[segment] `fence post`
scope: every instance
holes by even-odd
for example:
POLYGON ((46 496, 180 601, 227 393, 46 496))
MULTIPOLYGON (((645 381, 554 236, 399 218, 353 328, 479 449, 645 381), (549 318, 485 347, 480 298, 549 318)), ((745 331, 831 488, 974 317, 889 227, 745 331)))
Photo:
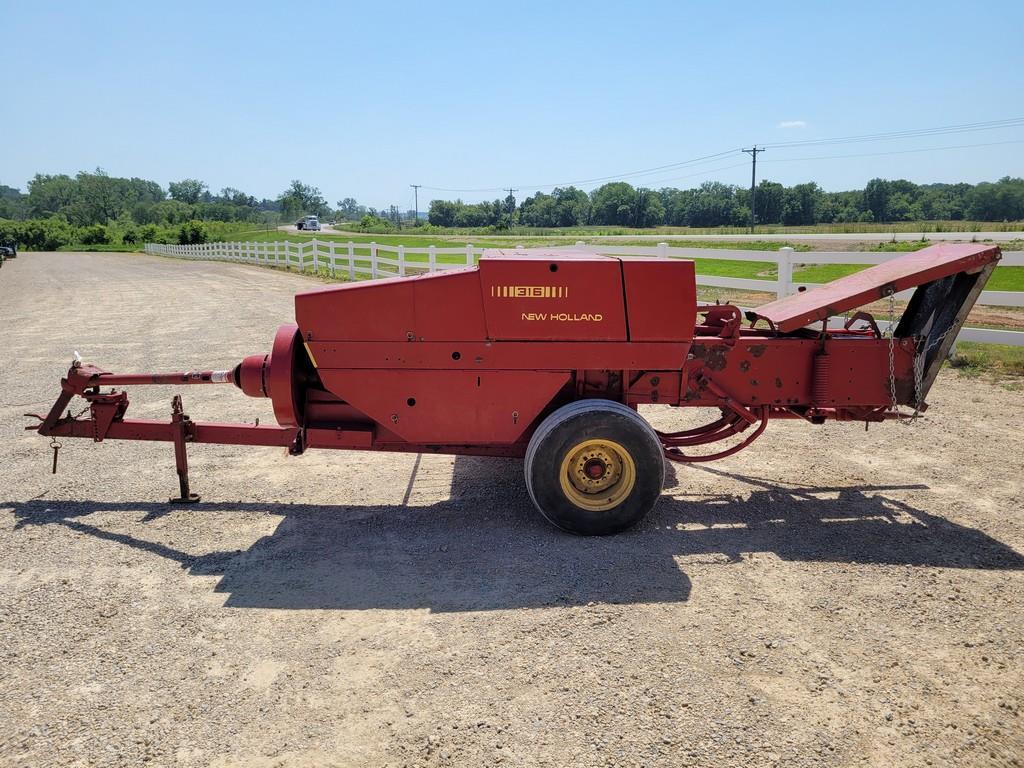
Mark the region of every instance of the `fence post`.
POLYGON ((398 260, 398 272, 399 276, 405 276, 405 249, 404 245, 399 245, 397 254, 398 260))
POLYGON ((430 245, 428 248, 428 272, 432 273, 437 270, 436 251, 436 246, 430 245))
POLYGON ((313 257, 313 269, 314 275, 318 274, 319 266, 319 261, 318 257, 319 245, 318 241, 315 237, 311 242, 312 243, 313 257))
POLYGON ((274 240, 274 263, 275 267, 279 266, 279 241, 274 240))
POLYGON ((290 247, 290 243, 287 239, 284 243, 284 252, 285 270, 288 271, 290 270, 290 253, 289 251, 290 247))
POLYGON ((349 281, 355 281, 355 269, 354 264, 355 260, 354 249, 354 245, 353 241, 348 241, 347 247, 348 253, 348 277, 349 281))
POLYGON ((336 263, 336 243, 332 240, 329 244, 329 274, 332 279, 335 277, 336 263))
POLYGON ((370 246, 371 277, 371 278, 376 279, 378 275, 377 258, 377 245, 375 241, 371 241, 370 246))
POLYGON ((777 298, 783 298, 792 292, 792 259, 794 251, 793 247, 780 247, 778 257, 778 281, 777 298))
POLYGON ((474 266, 475 264, 473 247, 472 244, 466 244, 466 266, 474 266))
POLYGON ((668 244, 665 242, 659 242, 657 245, 657 258, 668 258, 668 244))

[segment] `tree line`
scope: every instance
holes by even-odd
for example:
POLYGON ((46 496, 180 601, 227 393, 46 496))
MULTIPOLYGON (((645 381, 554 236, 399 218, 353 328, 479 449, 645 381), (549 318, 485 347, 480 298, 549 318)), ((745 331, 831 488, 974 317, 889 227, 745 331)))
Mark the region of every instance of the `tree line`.
MULTIPOLYGON (((309 214, 329 216, 334 213, 318 189, 296 180, 274 199, 259 199, 233 187, 227 187, 214 194, 202 180, 189 178, 170 182, 166 190, 157 182, 136 177, 128 178, 110 176, 101 169, 90 172, 80 172, 74 176, 38 174, 29 182, 25 194, 16 188, 0 184, 0 218, 16 220, 61 217, 73 226, 103 225, 116 220, 129 220, 136 224, 177 224, 192 220, 204 220, 234 222, 260 222, 309 214)), ((338 205, 361 216, 367 212, 352 199, 347 198, 338 205)))
MULTIPOLYGON (((470 204, 459 200, 432 200, 429 209, 429 223, 441 227, 503 227, 516 226, 551 228, 590 225, 611 225, 643 228, 662 225, 688 227, 744 226, 750 222, 751 197, 749 188, 709 181, 690 189, 663 188, 656 191, 622 182, 610 182, 588 193, 573 186, 554 189, 550 194, 539 192, 526 198, 517 206, 514 197, 470 204)), ((862 190, 826 192, 813 181, 789 187, 764 179, 755 188, 756 223, 792 226, 852 222, 885 223, 922 220, 957 220, 1004 221, 1024 219, 1024 179, 1006 177, 995 182, 919 185, 906 180, 871 179, 862 190)))
MULTIPOLYGON (((26 248, 50 250, 63 245, 130 245, 146 242, 200 243, 227 236, 241 224, 272 226, 309 214, 346 222, 349 228, 373 232, 396 231, 415 219, 414 213, 393 207, 377 210, 347 196, 331 207, 319 189, 296 179, 274 199, 258 198, 230 186, 213 193, 203 181, 191 178, 170 182, 165 188, 155 181, 111 176, 100 169, 71 176, 36 174, 24 191, 0 183, 0 240, 20 242, 26 248)), ((635 187, 625 182, 609 182, 589 192, 570 186, 537 193, 518 202, 514 196, 476 203, 437 199, 429 204, 428 221, 433 227, 503 229, 515 226, 542 228, 607 225, 644 228, 663 225, 700 227, 745 226, 750 220, 750 190, 710 180, 692 189, 635 187)), ((999 221, 1024 220, 1024 179, 1005 177, 995 182, 921 185, 905 180, 871 179, 862 190, 825 192, 814 181, 789 187, 769 180, 762 180, 756 190, 756 211, 758 224, 802 225, 850 222, 951 221, 960 220, 999 221)))
POLYGON ((114 244, 129 245, 145 242, 203 243, 232 229, 228 225, 247 224, 272 226, 309 214, 355 222, 368 216, 375 222, 398 211, 380 212, 359 204, 353 197, 338 201, 336 209, 328 204, 319 189, 296 179, 274 199, 261 199, 229 186, 214 194, 202 180, 190 178, 170 182, 166 189, 153 180, 109 176, 103 169, 75 174, 38 174, 27 184, 27 192, 0 183, 0 240, 20 242, 25 248, 50 250, 72 244, 98 246, 114 244))

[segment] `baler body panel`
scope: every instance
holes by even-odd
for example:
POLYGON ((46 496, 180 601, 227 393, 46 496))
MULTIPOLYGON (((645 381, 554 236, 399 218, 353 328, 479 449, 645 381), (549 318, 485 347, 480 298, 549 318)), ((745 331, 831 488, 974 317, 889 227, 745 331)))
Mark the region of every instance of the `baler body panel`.
POLYGON ((460 444, 511 444, 519 440, 525 430, 570 380, 570 371, 466 371, 400 370, 390 369, 321 370, 321 378, 328 389, 377 423, 385 425, 400 438, 410 443, 460 444))
POLYGON ((693 261, 671 260, 660 258, 621 259, 625 290, 629 338, 631 342, 676 342, 693 340, 697 307, 695 266, 693 261))
MULTIPOLYGON (((392 439, 413 444, 456 445, 512 445, 523 441, 531 426, 554 402, 572 400, 576 391, 569 386, 579 371, 615 371, 613 384, 621 390, 624 370, 683 370, 693 337, 696 306, 693 262, 644 259, 628 262, 615 258, 554 251, 538 256, 484 257, 478 267, 427 276, 354 284, 297 295, 296 316, 303 340, 323 389, 348 408, 330 423, 350 439, 361 441, 368 426, 386 427, 392 439)), ((311 414, 331 413, 318 394, 311 414)), ((603 373, 589 376, 607 389, 610 377, 603 373)))
POLYGON ((621 265, 619 260, 600 256, 565 255, 555 252, 548 258, 484 258, 480 260, 479 275, 489 338, 496 341, 628 341, 621 265))
POLYGON ((426 340, 437 341, 480 340, 487 338, 477 270, 468 268, 449 272, 362 282, 297 294, 295 298, 296 319, 305 341, 353 341, 374 342, 426 340))

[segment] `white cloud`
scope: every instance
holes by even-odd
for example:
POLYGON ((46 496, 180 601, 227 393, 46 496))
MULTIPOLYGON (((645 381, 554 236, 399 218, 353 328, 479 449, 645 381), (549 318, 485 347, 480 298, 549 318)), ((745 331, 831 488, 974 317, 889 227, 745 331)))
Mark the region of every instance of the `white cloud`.
POLYGON ((806 121, 800 120, 791 120, 787 121, 783 121, 778 124, 778 128, 785 129, 801 129, 806 127, 807 125, 806 121))

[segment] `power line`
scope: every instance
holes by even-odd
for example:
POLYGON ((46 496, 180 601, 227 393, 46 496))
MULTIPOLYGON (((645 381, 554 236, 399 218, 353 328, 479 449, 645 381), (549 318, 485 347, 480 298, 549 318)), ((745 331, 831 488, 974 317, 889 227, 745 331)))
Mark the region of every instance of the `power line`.
POLYGON ((833 159, 884 156, 968 148, 995 146, 1024 143, 1024 140, 1009 140, 1007 141, 954 145, 889 151, 885 152, 830 155, 793 158, 780 158, 772 160, 766 160, 761 162, 786 162, 833 159))
POLYGON ((764 145, 770 148, 785 148, 818 145, 871 142, 923 137, 927 136, 974 132, 1016 127, 1024 125, 1024 118, 1007 118, 1009 119, 918 129, 912 129, 872 134, 866 134, 842 137, 771 143, 764 145))
MULTIPOLYGON (((777 149, 875 142, 1003 129, 1024 126, 1024 116, 997 120, 868 134, 854 135, 830 138, 770 143, 755 147, 759 152, 767 148, 777 149)), ((641 177, 673 169, 679 169, 711 162, 733 154, 738 151, 750 151, 734 148, 698 157, 622 173, 556 183, 534 184, 521 184, 516 190, 540 190, 641 177)), ((789 160, 816 159, 829 159, 833 157, 861 157, 929 151, 933 149, 980 147, 1012 142, 993 142, 986 144, 974 144, 949 147, 925 148, 890 152, 827 156, 807 158, 780 158, 766 162, 784 162, 789 160)), ((509 190, 502 187, 474 188, 455 188, 417 185, 430 191, 456 193, 489 193, 509 190)), ((675 179, 650 179, 648 183, 656 183, 675 179)), ((710 169, 705 172, 690 175, 703 175, 717 169, 710 169)))
MULTIPOLYGON (((677 162, 649 168, 606 176, 553 183, 530 185, 522 185, 516 190, 537 190, 614 180, 634 177, 711 161, 718 159, 736 152, 736 148, 725 151, 677 162)), ((429 186, 423 188, 433 191, 452 192, 489 192, 506 191, 507 188, 498 187, 486 188, 449 188, 429 186)))
POLYGON ((673 176, 664 178, 649 180, 650 184, 659 184, 668 182, 679 181, 700 176, 703 176, 720 171, 729 170, 742 167, 748 167, 746 161, 741 163, 711 168, 694 173, 681 176, 673 176))

